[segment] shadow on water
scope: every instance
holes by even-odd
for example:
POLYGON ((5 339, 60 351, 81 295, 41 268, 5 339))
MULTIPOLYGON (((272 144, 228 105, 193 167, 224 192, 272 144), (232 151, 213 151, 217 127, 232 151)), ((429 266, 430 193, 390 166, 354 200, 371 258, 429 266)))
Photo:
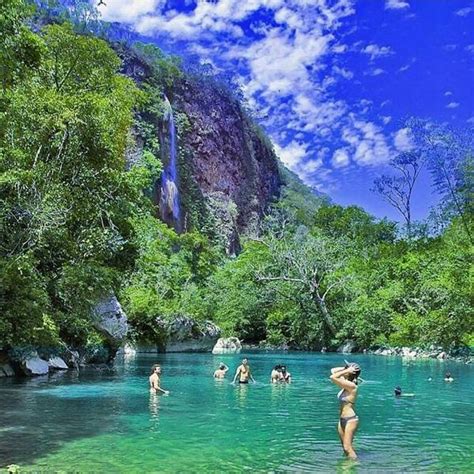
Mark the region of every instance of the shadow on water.
MULTIPOLYGON (((23 379, 17 378, 0 380, 0 396, 1 400, 0 423, 0 468, 13 464, 21 465, 31 463, 37 459, 57 450, 68 442, 83 438, 92 437, 109 432, 122 433, 126 428, 116 414, 140 412, 144 410, 142 402, 136 403, 138 393, 122 392, 117 375, 113 370, 107 373, 98 373, 94 370, 85 370, 80 373, 76 372, 59 372, 50 376, 38 377, 31 379, 23 379)), ((157 401, 154 408, 150 400, 150 412, 157 414, 157 401)))

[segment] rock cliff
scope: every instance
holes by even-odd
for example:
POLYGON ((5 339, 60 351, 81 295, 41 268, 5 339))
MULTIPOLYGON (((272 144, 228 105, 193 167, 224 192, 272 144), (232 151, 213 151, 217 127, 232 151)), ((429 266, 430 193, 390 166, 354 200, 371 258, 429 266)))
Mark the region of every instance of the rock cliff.
MULTIPOLYGON (((280 195, 282 180, 278 161, 270 141, 241 105, 240 101, 226 88, 210 77, 190 74, 183 72, 176 75, 164 85, 156 85, 157 81, 155 74, 159 75, 145 57, 131 50, 116 46, 117 51, 123 61, 123 73, 131 77, 138 83, 146 83, 148 88, 162 98, 164 105, 169 100, 176 125, 176 150, 178 166, 177 186, 181 208, 180 221, 173 226, 180 232, 197 228, 219 241, 230 254, 238 251, 240 235, 254 231, 268 205, 280 195)), ((155 138, 159 141, 160 151, 159 156, 166 171, 169 161, 170 141, 162 131, 167 130, 166 118, 169 113, 165 108, 161 118, 158 114, 139 112, 140 119, 147 121, 147 127, 155 129, 155 138)), ((135 142, 127 157, 129 166, 139 159, 140 151, 147 139, 134 132, 135 142)), ((162 183, 158 182, 154 188, 156 206, 160 206, 162 183)), ((157 210, 157 215, 164 215, 157 210)))

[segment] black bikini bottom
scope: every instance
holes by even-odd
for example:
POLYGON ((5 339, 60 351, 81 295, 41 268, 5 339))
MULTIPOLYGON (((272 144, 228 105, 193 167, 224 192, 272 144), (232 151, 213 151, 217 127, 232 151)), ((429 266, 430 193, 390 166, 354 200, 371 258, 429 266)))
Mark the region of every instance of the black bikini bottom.
POLYGON ((359 417, 356 415, 352 416, 346 417, 341 417, 340 420, 340 424, 342 429, 345 430, 345 428, 348 422, 353 420, 358 421, 359 417))

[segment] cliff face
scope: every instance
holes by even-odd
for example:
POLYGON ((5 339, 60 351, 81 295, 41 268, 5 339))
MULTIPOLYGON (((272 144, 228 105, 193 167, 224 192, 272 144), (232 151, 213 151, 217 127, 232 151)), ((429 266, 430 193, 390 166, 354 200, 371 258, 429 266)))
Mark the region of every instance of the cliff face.
MULTIPOLYGON (((177 134, 176 138, 178 169, 176 184, 179 192, 180 210, 180 222, 172 223, 176 229, 185 231, 195 228, 205 231, 221 244, 230 254, 239 249, 239 235, 250 232, 257 226, 265 210, 271 201, 279 196, 281 184, 278 162, 269 140, 244 111, 240 103, 226 90, 210 79, 181 74, 173 79, 172 83, 162 87, 158 95, 166 94, 170 101, 177 134)), ((142 58, 127 50, 117 51, 124 61, 123 72, 139 83, 148 82, 153 73, 153 68, 142 58)), ((168 126, 158 118, 142 114, 151 126, 155 128, 161 151, 160 156, 165 168, 170 164, 167 151, 171 148, 163 132, 168 126)), ((136 146, 129 156, 129 166, 140 154, 141 138, 137 135, 136 146)), ((159 207, 161 196, 163 182, 155 185, 155 201, 159 207)))
POLYGON ((175 107, 185 113, 189 122, 189 128, 180 141, 184 154, 190 161, 191 174, 207 202, 207 210, 219 219, 233 219, 239 233, 250 231, 257 224, 269 202, 279 194, 280 178, 277 159, 269 142, 245 114, 237 100, 231 98, 228 94, 209 82, 185 78, 176 89, 174 99, 175 107))

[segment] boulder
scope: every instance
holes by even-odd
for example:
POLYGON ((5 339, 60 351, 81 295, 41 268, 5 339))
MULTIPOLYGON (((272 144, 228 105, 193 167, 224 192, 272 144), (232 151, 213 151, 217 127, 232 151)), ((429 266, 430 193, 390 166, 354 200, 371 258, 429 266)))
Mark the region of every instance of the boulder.
POLYGON ((94 326, 108 341, 112 346, 117 348, 121 345, 128 333, 128 319, 116 297, 111 295, 98 303, 94 309, 94 326))
POLYGON ((0 364, 0 377, 8 377, 16 375, 11 365, 7 362, 3 362, 1 363, 0 364))
POLYGON ((61 358, 57 356, 53 356, 55 357, 50 357, 48 361, 49 368, 56 370, 66 370, 69 368, 65 361, 61 358))
POLYGON ((356 344, 355 342, 351 340, 346 340, 336 351, 344 354, 348 354, 354 352, 356 349, 356 344))
POLYGON ((20 367, 24 374, 29 376, 44 375, 49 374, 49 367, 48 362, 44 360, 39 357, 36 351, 35 351, 23 357, 20 361, 20 367))
POLYGON ((442 352, 437 355, 437 359, 442 360, 446 359, 447 357, 447 356, 446 352, 442 352))
POLYGON ((231 337, 227 338, 219 338, 216 343, 212 350, 212 354, 231 354, 240 353, 242 348, 240 341, 237 337, 231 337))
POLYGON ((220 335, 220 328, 209 321, 200 322, 186 316, 179 316, 170 321, 164 321, 157 317, 157 324, 165 328, 166 337, 166 341, 164 349, 167 352, 209 352, 211 351, 220 335))

